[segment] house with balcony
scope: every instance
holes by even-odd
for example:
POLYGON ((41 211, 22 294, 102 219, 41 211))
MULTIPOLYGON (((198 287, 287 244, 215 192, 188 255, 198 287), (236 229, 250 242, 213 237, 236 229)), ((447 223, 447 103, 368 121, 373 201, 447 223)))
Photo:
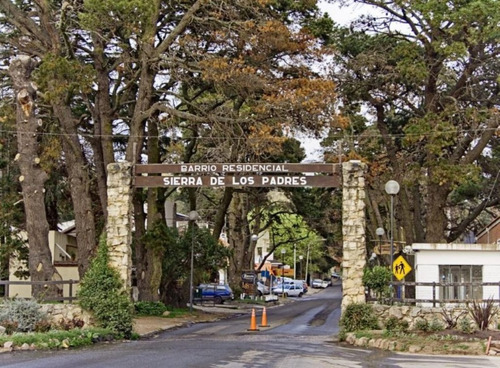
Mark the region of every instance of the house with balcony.
MULTIPOLYGON (((69 281, 67 280, 79 281, 77 258, 77 247, 74 220, 60 225, 57 231, 53 230, 49 231, 49 246, 51 253, 53 263, 62 280, 69 281)), ((31 285, 19 285, 13 284, 5 289, 5 297, 31 298, 31 285)), ((27 265, 23 264, 16 258, 11 258, 9 264, 9 277, 8 281, 30 281, 30 278, 26 279, 19 278, 16 271, 23 269, 27 271, 27 265)), ((62 297, 76 296, 77 285, 63 284, 65 285, 59 285, 62 297)), ((21 232, 17 235, 23 240, 27 242, 27 236, 26 232, 21 232)))

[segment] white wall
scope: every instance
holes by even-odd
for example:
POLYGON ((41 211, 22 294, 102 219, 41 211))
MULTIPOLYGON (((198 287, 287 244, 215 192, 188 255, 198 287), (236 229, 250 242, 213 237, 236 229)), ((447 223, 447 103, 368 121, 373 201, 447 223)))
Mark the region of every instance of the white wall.
MULTIPOLYGON (((477 244, 414 244, 412 247, 415 252, 415 276, 416 282, 440 282, 439 265, 479 265, 483 266, 482 282, 500 282, 500 251, 493 246, 477 244)), ((483 286, 483 299, 493 298, 500 299, 498 286, 483 286)), ((432 287, 421 286, 416 288, 416 299, 432 299, 432 287)), ((436 289, 436 299, 440 298, 438 286, 436 289)))

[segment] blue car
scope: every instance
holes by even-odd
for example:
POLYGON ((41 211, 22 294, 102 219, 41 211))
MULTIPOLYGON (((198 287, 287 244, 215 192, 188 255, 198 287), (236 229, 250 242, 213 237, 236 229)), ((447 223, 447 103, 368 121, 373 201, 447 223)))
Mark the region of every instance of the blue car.
POLYGON ((212 301, 216 304, 223 304, 227 300, 234 300, 234 295, 231 288, 227 284, 223 285, 215 284, 200 284, 197 289, 198 301, 200 297, 202 302, 207 300, 212 301))

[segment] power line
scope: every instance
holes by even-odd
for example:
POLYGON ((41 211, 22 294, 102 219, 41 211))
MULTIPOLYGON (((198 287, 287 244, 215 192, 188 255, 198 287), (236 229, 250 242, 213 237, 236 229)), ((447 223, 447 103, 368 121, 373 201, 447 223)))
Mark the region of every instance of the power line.
MULTIPOLYGON (((82 133, 70 134, 66 133, 33 131, 17 132, 16 130, 0 129, 0 133, 15 135, 24 134, 42 136, 71 136, 84 137, 92 139, 99 138, 137 138, 140 136, 133 136, 125 134, 102 134, 98 135, 89 133, 82 133)), ((415 137, 429 137, 447 134, 473 134, 477 135, 486 132, 499 130, 499 128, 486 128, 456 130, 440 131, 430 131, 422 133, 407 133, 387 134, 388 137, 396 139, 396 138, 415 137)), ((231 140, 235 141, 244 140, 274 140, 277 138, 289 138, 289 136, 278 137, 274 136, 266 137, 258 136, 251 138, 247 136, 241 137, 213 136, 202 136, 194 138, 198 140, 231 140)), ((352 139, 383 138, 383 134, 372 132, 374 133, 346 134, 336 134, 327 136, 326 138, 334 138, 343 139, 348 138, 352 139)), ((153 136, 145 134, 145 136, 149 138, 173 138, 166 135, 159 135, 153 136)), ((175 137, 174 140, 181 141, 185 140, 186 141, 193 139, 188 137, 175 137)))

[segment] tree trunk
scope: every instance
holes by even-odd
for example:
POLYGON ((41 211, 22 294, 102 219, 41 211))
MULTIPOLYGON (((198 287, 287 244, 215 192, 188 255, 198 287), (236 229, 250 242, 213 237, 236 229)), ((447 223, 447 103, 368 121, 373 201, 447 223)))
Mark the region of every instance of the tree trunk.
POLYGON ((76 235, 78 254, 77 258, 79 275, 82 278, 89 266, 92 257, 97 246, 96 228, 93 208, 90 190, 90 180, 86 169, 88 165, 83 155, 83 150, 79 141, 77 129, 77 123, 73 118, 70 108, 61 100, 55 100, 52 104, 54 114, 58 119, 64 132, 63 141, 63 149, 65 153, 65 161, 68 174, 71 195, 75 218, 76 235))
POLYGON ((109 73, 106 68, 107 62, 104 52, 105 45, 101 37, 94 36, 93 41, 97 48, 94 53, 95 57, 96 80, 98 87, 92 111, 92 117, 94 121, 94 134, 96 138, 91 140, 95 158, 94 162, 96 169, 96 177, 99 197, 103 213, 105 219, 107 219, 107 188, 106 184, 107 176, 107 165, 114 162, 113 142, 112 137, 113 133, 112 129, 113 109, 111 99, 109 94, 110 88, 109 77, 109 73))
MULTIPOLYGON (((137 283, 139 294, 139 300, 146 301, 159 301, 159 292, 162 276, 162 268, 163 250, 157 249, 153 249, 147 246, 142 239, 136 238, 136 245, 137 254, 136 259, 138 276, 137 283)), ((157 221, 163 221, 161 214, 158 210, 158 198, 159 188, 149 188, 147 192, 148 213, 147 216, 147 229, 151 230, 157 221)), ((156 122, 150 121, 148 125, 148 163, 160 163, 160 156, 158 142, 158 128, 156 122)))
MULTIPOLYGON (((13 60, 9 68, 9 73, 12 79, 16 98, 17 110, 16 114, 17 126, 18 154, 18 163, 21 175, 19 179, 21 183, 26 219, 26 226, 29 248, 29 273, 32 281, 48 281, 53 280, 55 275, 58 275, 53 263, 48 239, 49 227, 46 215, 44 185, 49 176, 40 166, 40 160, 38 156, 39 146, 36 133, 39 127, 38 120, 35 114, 35 102, 36 92, 31 81, 31 74, 35 67, 35 63, 29 56, 20 56, 13 60)), ((58 292, 58 287, 33 286, 32 295, 37 298, 45 296, 55 296, 58 292)))
POLYGON ((228 215, 228 237, 229 247, 233 252, 229 262, 228 277, 230 285, 239 285, 241 281, 240 275, 243 270, 248 270, 250 265, 252 254, 250 251, 250 239, 248 217, 247 195, 243 193, 235 193, 233 196, 228 215))

